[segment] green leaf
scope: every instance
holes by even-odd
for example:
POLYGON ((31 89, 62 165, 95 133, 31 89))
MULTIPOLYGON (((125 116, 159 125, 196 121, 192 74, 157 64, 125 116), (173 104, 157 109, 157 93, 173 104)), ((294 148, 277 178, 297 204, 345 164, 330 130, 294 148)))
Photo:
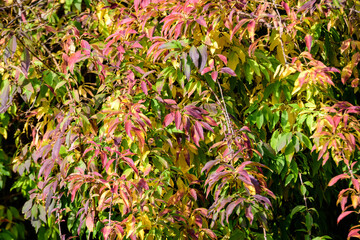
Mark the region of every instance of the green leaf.
POLYGON ((301 185, 300 190, 302 195, 306 195, 307 190, 305 186, 306 185, 301 185))
POLYGON ((181 49, 182 47, 181 48, 181 43, 175 40, 162 44, 159 48, 160 49, 181 49))
POLYGON ((305 220, 305 224, 308 231, 310 231, 313 225, 313 219, 310 213, 308 212, 306 215, 305 220))
POLYGON ((258 63, 252 59, 248 58, 247 61, 249 64, 251 69, 254 71, 256 75, 261 76, 260 71, 260 69, 258 63))
POLYGON ((294 214, 296 214, 298 212, 302 212, 307 209, 306 208, 304 205, 297 205, 299 206, 294 207, 290 214, 290 218, 293 218, 294 214))
POLYGON ((280 134, 279 139, 277 142, 276 147, 274 148, 276 152, 278 152, 284 148, 291 140, 292 136, 292 133, 290 132, 286 132, 288 133, 284 133, 280 134))
POLYGON ((286 178, 285 183, 285 188, 292 180, 293 178, 294 180, 294 175, 293 174, 289 174, 286 178))

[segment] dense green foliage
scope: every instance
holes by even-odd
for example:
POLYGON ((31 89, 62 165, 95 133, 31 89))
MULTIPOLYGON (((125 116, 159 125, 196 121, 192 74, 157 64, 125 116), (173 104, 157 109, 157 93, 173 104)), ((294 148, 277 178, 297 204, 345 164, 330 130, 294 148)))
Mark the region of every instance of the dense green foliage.
POLYGON ((250 0, 142 0, 108 1, 72 0, 49 1, 39 0, 20 1, 4 0, 0 6, 0 148, 0 239, 22 239, 35 233, 39 239, 67 239, 73 236, 82 239, 340 239, 360 236, 360 186, 359 153, 360 131, 359 114, 360 8, 360 2, 353 0, 266 1, 250 0))

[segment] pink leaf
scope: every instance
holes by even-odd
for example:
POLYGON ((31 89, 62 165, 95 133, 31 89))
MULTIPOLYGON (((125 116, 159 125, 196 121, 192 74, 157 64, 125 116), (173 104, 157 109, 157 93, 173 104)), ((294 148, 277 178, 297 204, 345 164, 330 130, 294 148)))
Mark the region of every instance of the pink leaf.
POLYGON ((216 80, 218 76, 218 73, 219 72, 215 71, 211 73, 211 77, 214 82, 216 82, 216 80))
POLYGON ((109 238, 112 228, 109 226, 104 226, 106 227, 102 228, 101 233, 102 231, 105 240, 107 240, 109 238))
POLYGON ((167 126, 173 122, 174 118, 174 113, 170 113, 166 115, 164 121, 163 125, 166 127, 167 126))
POLYGON ((203 129, 199 121, 195 121, 195 129, 198 134, 200 138, 200 139, 204 140, 204 136, 203 129))
POLYGON ((128 136, 133 140, 133 136, 131 134, 131 130, 133 126, 131 120, 127 120, 125 123, 125 130, 128 136))
POLYGON ((290 16, 290 9, 287 3, 283 1, 282 0, 281 4, 284 8, 288 16, 290 16))
POLYGON ((306 46, 307 47, 309 52, 311 51, 312 40, 312 36, 308 34, 305 36, 305 40, 306 46))
POLYGON ((360 229, 352 229, 348 234, 348 239, 350 239, 352 237, 356 238, 360 238, 360 234, 359 233, 360 229))
POLYGON ((176 105, 177 104, 175 100, 171 99, 164 99, 164 102, 167 104, 172 105, 176 105))
POLYGON ((359 181, 356 179, 352 179, 352 182, 356 191, 359 192, 360 190, 359 181))
POLYGON ((94 226, 94 220, 91 214, 88 214, 86 218, 86 225, 90 232, 93 232, 94 226))
POLYGON ((59 153, 61 145, 61 138, 59 137, 55 143, 53 147, 52 154, 52 160, 56 160, 59 156, 59 153))
POLYGON ((191 196, 195 199, 196 202, 197 200, 197 194, 195 189, 190 189, 189 192, 191 196))
POLYGON ((229 67, 225 67, 221 69, 220 72, 229 74, 229 75, 233 76, 237 76, 235 72, 230 68, 229 67))
POLYGON ((351 213, 355 211, 344 211, 346 212, 341 213, 338 218, 337 220, 337 224, 338 223, 345 217, 351 213))
POLYGON ((138 174, 138 170, 135 165, 132 159, 128 157, 123 157, 123 158, 130 167, 138 174))
POLYGON ((227 60, 226 56, 225 56, 221 54, 217 54, 219 58, 223 61, 226 66, 227 64, 227 60))
POLYGON ((196 22, 201 25, 205 27, 207 27, 206 21, 204 20, 203 16, 200 16, 197 20, 196 18, 196 22))
POLYGON ((351 177, 345 173, 344 173, 342 174, 341 174, 332 178, 328 184, 328 186, 333 186, 337 181, 341 179, 346 179, 351 177))
POLYGON ((141 85, 142 91, 146 94, 144 95, 148 95, 148 91, 146 82, 145 81, 141 81, 141 85))

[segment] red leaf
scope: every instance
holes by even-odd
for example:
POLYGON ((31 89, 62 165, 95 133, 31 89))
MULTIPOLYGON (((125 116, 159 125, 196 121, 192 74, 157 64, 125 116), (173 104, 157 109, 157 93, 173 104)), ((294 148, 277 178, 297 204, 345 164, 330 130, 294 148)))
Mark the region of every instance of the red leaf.
POLYGON ((166 127, 167 126, 173 122, 174 118, 174 113, 170 113, 166 115, 164 121, 163 125, 166 127))
POLYGON ((182 121, 180 120, 182 120, 181 117, 180 111, 176 111, 175 114, 175 125, 178 130, 180 130, 182 121))
POLYGON ((215 71, 211 73, 211 77, 214 82, 216 82, 216 80, 218 76, 218 73, 219 72, 215 71))
POLYGON ((341 213, 338 218, 337 220, 337 224, 345 217, 351 213, 355 211, 346 211, 342 213, 341 213))
POLYGON ((201 124, 203 127, 204 128, 214 133, 214 132, 210 125, 209 124, 205 122, 201 122, 201 124))
POLYGON ((200 139, 204 140, 204 136, 203 129, 199 121, 195 121, 195 129, 198 134, 200 138, 200 139))
POLYGON ((128 136, 133 140, 133 136, 131 134, 131 130, 133 126, 131 120, 127 120, 125 123, 125 130, 128 136))
POLYGON ((203 16, 200 16, 197 20, 196 18, 196 22, 201 25, 205 27, 207 27, 206 21, 204 20, 203 16))
POLYGON ((234 76, 238 76, 236 74, 231 68, 227 67, 223 67, 220 71, 220 72, 230 74, 228 75, 234 76))
POLYGON ((345 173, 344 173, 342 174, 341 174, 332 178, 328 184, 328 186, 333 186, 337 181, 341 179, 346 179, 351 177, 345 173))
POLYGON ((308 34, 305 36, 305 42, 309 52, 311 51, 312 40, 312 36, 308 34))
POLYGON ((226 66, 227 64, 227 59, 224 55, 218 54, 217 54, 219 58, 223 61, 226 66))

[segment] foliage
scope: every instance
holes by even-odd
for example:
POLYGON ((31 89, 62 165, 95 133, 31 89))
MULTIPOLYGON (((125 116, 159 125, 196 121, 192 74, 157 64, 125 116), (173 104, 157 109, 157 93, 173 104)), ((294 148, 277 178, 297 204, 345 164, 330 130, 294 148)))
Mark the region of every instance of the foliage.
MULTIPOLYGON (((360 131, 358 106, 359 20, 360 5, 358 1, 320 0, 301 1, 165 0, 104 1, 77 0, 16 2, 6 0, 1 8, 0 77, 0 160, 0 189, 7 184, 26 198, 21 211, 38 233, 39 239, 65 239, 74 236, 105 239, 325 239, 344 237, 335 225, 350 214, 353 218, 347 237, 360 237, 359 212, 360 174, 358 168, 360 131), (338 212, 328 211, 337 205, 341 205, 338 212)), ((0 218, 12 223, 12 218, 23 221, 15 207, 1 205, 0 218)), ((24 225, 20 222, 6 226, 5 239, 25 237, 16 235, 24 225)))

